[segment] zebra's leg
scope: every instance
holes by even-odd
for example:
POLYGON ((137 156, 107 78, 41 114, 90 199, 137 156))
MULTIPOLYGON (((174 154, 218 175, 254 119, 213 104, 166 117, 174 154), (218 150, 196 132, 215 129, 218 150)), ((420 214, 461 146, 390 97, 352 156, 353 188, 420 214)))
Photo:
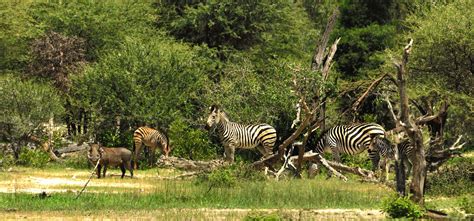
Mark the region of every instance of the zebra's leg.
POLYGON ((377 171, 380 165, 380 156, 376 151, 372 150, 369 149, 368 151, 369 159, 371 160, 372 164, 372 171, 375 172, 377 171))
POLYGON ((235 146, 233 145, 228 145, 224 147, 225 151, 225 160, 232 163, 234 162, 235 146))
POLYGON ((134 142, 134 147, 133 166, 132 164, 133 168, 134 169, 138 169, 138 161, 140 156, 142 144, 141 141, 139 142, 134 142))
POLYGON ((148 164, 153 167, 155 159, 155 155, 156 147, 149 147, 149 153, 148 160, 148 164))
POLYGON ((333 156, 334 161, 340 163, 341 161, 341 159, 339 151, 335 150, 338 148, 333 148, 332 152, 334 153, 332 154, 333 156))
MULTIPOLYGON (((337 151, 337 148, 332 148, 332 152, 333 160, 336 162, 340 163, 341 161, 341 159, 339 151, 337 151)), ((331 178, 333 174, 332 173, 329 169, 328 171, 328 175, 327 179, 331 178)))
MULTIPOLYGON (((257 150, 259 150, 262 154, 263 155, 262 158, 263 159, 271 155, 273 151, 273 147, 268 145, 262 144, 264 145, 261 145, 257 146, 257 150)), ((270 170, 274 172, 276 171, 271 162, 266 162, 265 164, 270 170)))
POLYGON ((406 172, 405 173, 407 178, 410 177, 412 169, 412 163, 410 162, 411 161, 405 158, 403 162, 405 165, 406 172))
POLYGON ((383 165, 383 170, 382 168, 381 173, 380 177, 382 182, 388 180, 389 173, 388 175, 388 173, 389 165, 386 158, 383 159, 381 164, 379 164, 379 166, 383 165))
POLYGON ((385 162, 385 178, 386 176, 385 180, 387 181, 389 180, 389 176, 390 164, 389 162, 391 161, 387 160, 385 162))

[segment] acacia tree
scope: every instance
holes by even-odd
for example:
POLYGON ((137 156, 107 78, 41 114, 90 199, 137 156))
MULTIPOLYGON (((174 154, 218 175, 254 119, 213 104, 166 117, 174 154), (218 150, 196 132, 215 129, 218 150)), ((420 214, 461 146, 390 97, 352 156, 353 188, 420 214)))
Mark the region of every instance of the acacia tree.
MULTIPOLYGON (((59 89, 62 93, 67 95, 71 86, 70 77, 71 74, 78 73, 86 62, 85 57, 85 40, 82 38, 74 36, 68 36, 55 32, 49 32, 44 36, 33 41, 31 48, 32 54, 34 58, 29 67, 29 74, 31 75, 50 79, 55 87, 59 89)), ((87 131, 87 121, 86 114, 82 108, 74 108, 69 100, 67 98, 65 107, 67 111, 66 120, 69 135, 73 135, 77 132, 81 133, 80 126, 73 121, 75 115, 78 116, 78 122, 82 121, 83 131, 85 134, 87 131)))

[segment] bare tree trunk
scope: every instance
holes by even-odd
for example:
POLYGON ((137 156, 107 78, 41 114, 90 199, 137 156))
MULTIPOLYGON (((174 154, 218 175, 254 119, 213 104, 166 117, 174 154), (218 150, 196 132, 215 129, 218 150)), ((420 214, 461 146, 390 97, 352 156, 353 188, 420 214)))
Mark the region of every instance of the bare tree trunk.
POLYGON ((412 200, 418 204, 423 205, 424 201, 423 195, 424 193, 424 184, 426 176, 426 163, 425 159, 424 146, 422 134, 420 130, 414 122, 410 118, 409 114, 408 97, 406 85, 406 79, 407 75, 406 70, 406 65, 408 62, 408 57, 411 51, 413 41, 411 38, 410 42, 404 49, 403 55, 401 63, 395 63, 397 70, 397 77, 400 99, 400 120, 404 128, 414 147, 414 158, 412 162, 413 166, 413 176, 412 181, 410 187, 410 191, 412 194, 412 200))
POLYGON ((396 181, 396 187, 397 191, 400 195, 405 196, 406 192, 406 177, 404 161, 406 157, 404 154, 400 154, 398 160, 395 161, 396 181))

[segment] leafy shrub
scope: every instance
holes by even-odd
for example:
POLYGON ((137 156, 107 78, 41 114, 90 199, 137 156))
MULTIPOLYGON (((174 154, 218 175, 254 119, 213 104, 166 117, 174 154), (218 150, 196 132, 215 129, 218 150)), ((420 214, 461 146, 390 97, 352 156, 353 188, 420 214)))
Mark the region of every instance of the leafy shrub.
POLYGON ((47 153, 38 149, 33 150, 26 147, 23 147, 21 151, 17 163, 24 166, 29 166, 38 168, 42 168, 48 163, 50 158, 49 157, 47 153))
POLYGON ((241 180, 260 181, 264 181, 267 179, 265 175, 260 171, 254 169, 247 164, 243 162, 242 162, 238 164, 234 164, 232 167, 234 170, 235 175, 237 179, 241 180))
POLYGON ((207 134, 207 131, 201 130, 198 128, 194 128, 184 121, 184 119, 179 117, 171 123, 169 131, 169 137, 171 141, 172 153, 173 156, 188 158, 196 160, 205 159, 215 158, 216 148, 210 141, 207 134))
POLYGON ((63 166, 78 169, 87 169, 91 166, 88 165, 90 164, 85 153, 83 154, 76 154, 71 156, 67 158, 63 161, 63 166))
POLYGON ((248 221, 276 221, 285 220, 284 218, 280 217, 280 215, 276 213, 263 214, 261 213, 250 213, 245 216, 243 220, 248 221))
POLYGON ((219 188, 226 187, 232 187, 236 185, 236 178, 230 168, 220 168, 222 169, 215 170, 208 174, 199 177, 197 181, 197 183, 207 183, 209 186, 209 190, 210 190, 215 187, 219 188))
POLYGON ((6 168, 12 166, 14 163, 14 158, 12 154, 6 154, 2 153, 1 155, 0 153, 0 168, 6 168))
POLYGON ((400 197, 397 195, 395 195, 384 202, 383 210, 391 217, 394 218, 400 218, 404 217, 411 218, 419 218, 423 216, 424 212, 424 210, 418 205, 410 200, 408 196, 404 197, 400 197))
POLYGON ((474 192, 474 186, 472 185, 472 181, 474 178, 474 165, 471 159, 467 158, 459 159, 454 159, 455 163, 450 163, 448 162, 446 166, 439 170, 439 171, 428 176, 428 181, 426 187, 427 193, 434 195, 442 195, 447 196, 460 195, 474 192))
POLYGON ((474 212, 474 199, 471 194, 471 197, 466 197, 461 198, 460 203, 461 209, 465 211, 466 213, 473 214, 474 212))
POLYGON ((61 102, 61 98, 55 89, 46 84, 42 84, 32 81, 24 81, 14 75, 15 73, 10 74, 0 75, 0 92, 2 101, 2 105, 0 105, 0 127, 3 133, 2 138, 5 138, 10 141, 13 140, 18 140, 26 134, 31 134, 35 132, 35 128, 41 128, 42 123, 48 122, 51 117, 60 117, 64 112, 61 102))

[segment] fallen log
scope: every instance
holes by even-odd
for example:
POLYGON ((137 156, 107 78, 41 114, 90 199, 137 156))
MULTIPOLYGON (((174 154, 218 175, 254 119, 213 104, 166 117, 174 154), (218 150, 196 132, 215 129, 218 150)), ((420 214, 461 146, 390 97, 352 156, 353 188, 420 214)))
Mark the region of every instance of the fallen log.
POLYGON ((60 156, 62 154, 74 152, 80 151, 84 150, 88 148, 88 144, 87 143, 83 143, 80 145, 76 143, 72 143, 67 146, 60 149, 55 150, 54 153, 58 156, 60 156))
POLYGON ((231 164, 221 159, 212 160, 208 161, 198 161, 190 160, 182 158, 174 157, 162 157, 157 161, 156 165, 161 168, 174 168, 189 171, 202 171, 209 172, 219 168, 224 167, 228 165, 230 165, 231 164))

